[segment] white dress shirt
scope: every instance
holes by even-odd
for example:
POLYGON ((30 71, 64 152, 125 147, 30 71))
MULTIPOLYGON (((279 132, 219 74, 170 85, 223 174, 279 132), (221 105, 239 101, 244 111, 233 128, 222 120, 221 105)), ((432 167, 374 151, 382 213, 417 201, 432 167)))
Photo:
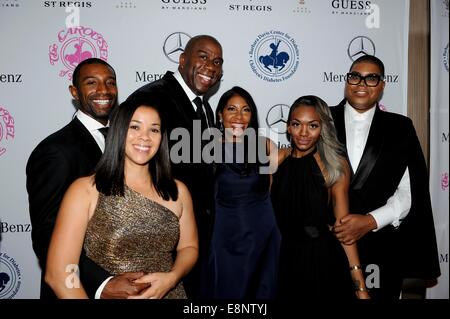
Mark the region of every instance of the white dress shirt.
POLYGON ((93 137, 103 154, 105 147, 105 140, 104 136, 99 130, 99 129, 104 127, 104 125, 91 117, 82 112, 83 111, 78 110, 76 113, 76 116, 81 123, 83 124, 93 137))
MULTIPOLYGON (((175 71, 173 75, 175 79, 176 79, 183 89, 183 90, 190 100, 193 107, 194 111, 197 111, 197 106, 193 101, 197 96, 188 86, 185 82, 179 71, 177 71, 179 70, 175 71)), ((209 121, 205 107, 203 102, 203 111, 205 115, 208 128, 210 128, 211 127, 213 123, 209 123, 209 121)), ((202 100, 203 101, 203 96, 199 96, 202 100)))
MULTIPOLYGON (((363 113, 359 113, 347 103, 344 110, 347 150, 349 159, 353 172, 357 170, 366 144, 370 129, 371 124, 375 113, 375 107, 363 113)), ((387 201, 385 205, 376 209, 370 213, 376 221, 377 225, 376 231, 388 225, 392 225, 397 228, 403 219, 407 216, 411 207, 411 195, 409 175, 409 171, 407 167, 403 176, 395 192, 387 201)))

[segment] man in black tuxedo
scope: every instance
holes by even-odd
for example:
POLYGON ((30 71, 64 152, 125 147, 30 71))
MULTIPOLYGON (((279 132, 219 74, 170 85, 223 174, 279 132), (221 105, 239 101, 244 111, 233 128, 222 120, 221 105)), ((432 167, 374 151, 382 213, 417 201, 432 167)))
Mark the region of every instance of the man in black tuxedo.
POLYGON ((390 300, 399 299, 403 278, 436 279, 440 274, 438 256, 430 198, 427 168, 421 147, 411 120, 403 115, 380 111, 378 103, 382 96, 385 85, 384 78, 385 72, 383 62, 374 56, 365 55, 353 62, 347 77, 345 88, 345 99, 337 106, 331 109, 339 139, 346 146, 348 158, 353 172, 349 192, 350 215, 336 222, 335 231, 337 238, 346 245, 357 241, 363 270, 366 270, 367 282, 372 298, 390 300))
POLYGON ((163 111, 168 124, 167 131, 169 135, 172 133, 169 143, 172 166, 174 177, 185 183, 191 193, 193 202, 199 237, 199 260, 194 268, 184 280, 184 285, 189 298, 199 298, 200 278, 200 267, 206 256, 212 225, 214 201, 213 190, 213 177, 211 165, 205 163, 201 157, 201 148, 196 149, 195 145, 205 145, 204 141, 198 141, 201 137, 197 134, 213 126, 214 120, 214 114, 209 104, 205 98, 205 94, 210 94, 212 87, 218 83, 222 75, 222 66, 223 62, 221 45, 214 37, 207 35, 199 35, 190 39, 186 45, 184 51, 179 58, 179 67, 176 73, 168 71, 161 79, 141 87, 128 98, 132 98, 136 92, 151 92, 156 93, 166 102, 163 111), (181 129, 189 133, 190 145, 180 145, 180 138, 177 134, 181 129), (187 156, 187 161, 179 161, 179 159, 187 156))
MULTIPOLYGON (((32 236, 33 248, 38 258, 42 270, 41 283, 41 299, 52 299, 56 296, 43 279, 45 272, 48 248, 60 204, 67 189, 73 181, 79 177, 91 174, 102 154, 105 143, 104 131, 107 126, 110 113, 117 103, 117 91, 115 71, 108 63, 100 59, 93 58, 85 60, 78 64, 73 74, 73 84, 69 88, 71 94, 77 103, 78 109, 72 121, 63 128, 47 137, 33 150, 28 161, 26 169, 30 216, 32 225, 32 236)), ((130 280, 142 276, 142 273, 130 273, 115 277, 106 282, 98 292, 103 297, 108 298, 116 296, 121 297, 138 292, 138 287, 131 284, 130 280)), ((93 297, 100 285, 109 275, 103 269, 99 267, 82 254, 80 261, 81 280, 88 293, 93 297)))

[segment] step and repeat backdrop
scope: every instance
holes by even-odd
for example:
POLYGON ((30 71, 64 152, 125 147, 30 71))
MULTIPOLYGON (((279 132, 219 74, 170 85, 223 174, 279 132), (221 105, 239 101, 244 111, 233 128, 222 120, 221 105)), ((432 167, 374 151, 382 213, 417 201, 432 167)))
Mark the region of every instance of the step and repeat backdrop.
POLYGON ((68 89, 75 66, 86 57, 97 57, 106 60, 116 69, 120 102, 142 85, 158 79, 168 70, 176 70, 178 58, 189 38, 199 34, 211 34, 223 45, 224 73, 219 89, 209 100, 214 109, 221 94, 235 85, 242 86, 252 93, 258 107, 261 126, 270 130, 280 146, 287 144, 285 133, 286 118, 289 107, 297 97, 307 94, 318 95, 332 106, 342 101, 345 76, 353 60, 364 54, 377 55, 386 64, 387 82, 381 108, 406 115, 407 105, 407 87, 409 0, 154 0, 137 0, 129 1, 107 0, 71 1, 0 0, 0 207, 1 229, 0 252, 0 298, 39 298, 40 269, 31 246, 31 230, 25 181, 25 166, 30 153, 41 140, 70 121, 75 110, 68 89), (277 63, 273 63, 272 56, 276 56, 277 63))

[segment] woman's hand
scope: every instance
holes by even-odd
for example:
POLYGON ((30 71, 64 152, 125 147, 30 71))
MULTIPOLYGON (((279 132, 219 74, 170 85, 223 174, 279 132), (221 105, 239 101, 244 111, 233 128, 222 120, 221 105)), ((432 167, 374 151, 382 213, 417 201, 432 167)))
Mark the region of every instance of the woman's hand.
POLYGON ((177 282, 176 277, 173 273, 169 272, 168 273, 162 272, 158 272, 154 273, 150 273, 139 278, 134 281, 135 284, 150 283, 150 287, 142 291, 139 295, 133 296, 128 297, 128 299, 160 299, 164 297, 170 290, 176 286, 177 282))

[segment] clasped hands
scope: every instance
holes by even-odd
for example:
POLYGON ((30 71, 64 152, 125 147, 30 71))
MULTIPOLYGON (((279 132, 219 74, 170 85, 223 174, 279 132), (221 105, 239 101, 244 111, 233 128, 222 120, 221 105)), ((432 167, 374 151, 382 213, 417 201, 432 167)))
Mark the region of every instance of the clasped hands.
POLYGON ((354 243, 370 231, 377 228, 377 225, 375 220, 371 214, 364 215, 356 214, 350 214, 336 221, 336 222, 332 229, 335 234, 336 238, 342 243, 346 245, 350 245, 354 243))
POLYGON ((177 283, 175 276, 171 273, 156 272, 155 273, 133 272, 123 273, 124 274, 117 275, 110 279, 104 288, 101 295, 101 299, 160 299, 166 295, 170 289, 172 289, 177 283))

